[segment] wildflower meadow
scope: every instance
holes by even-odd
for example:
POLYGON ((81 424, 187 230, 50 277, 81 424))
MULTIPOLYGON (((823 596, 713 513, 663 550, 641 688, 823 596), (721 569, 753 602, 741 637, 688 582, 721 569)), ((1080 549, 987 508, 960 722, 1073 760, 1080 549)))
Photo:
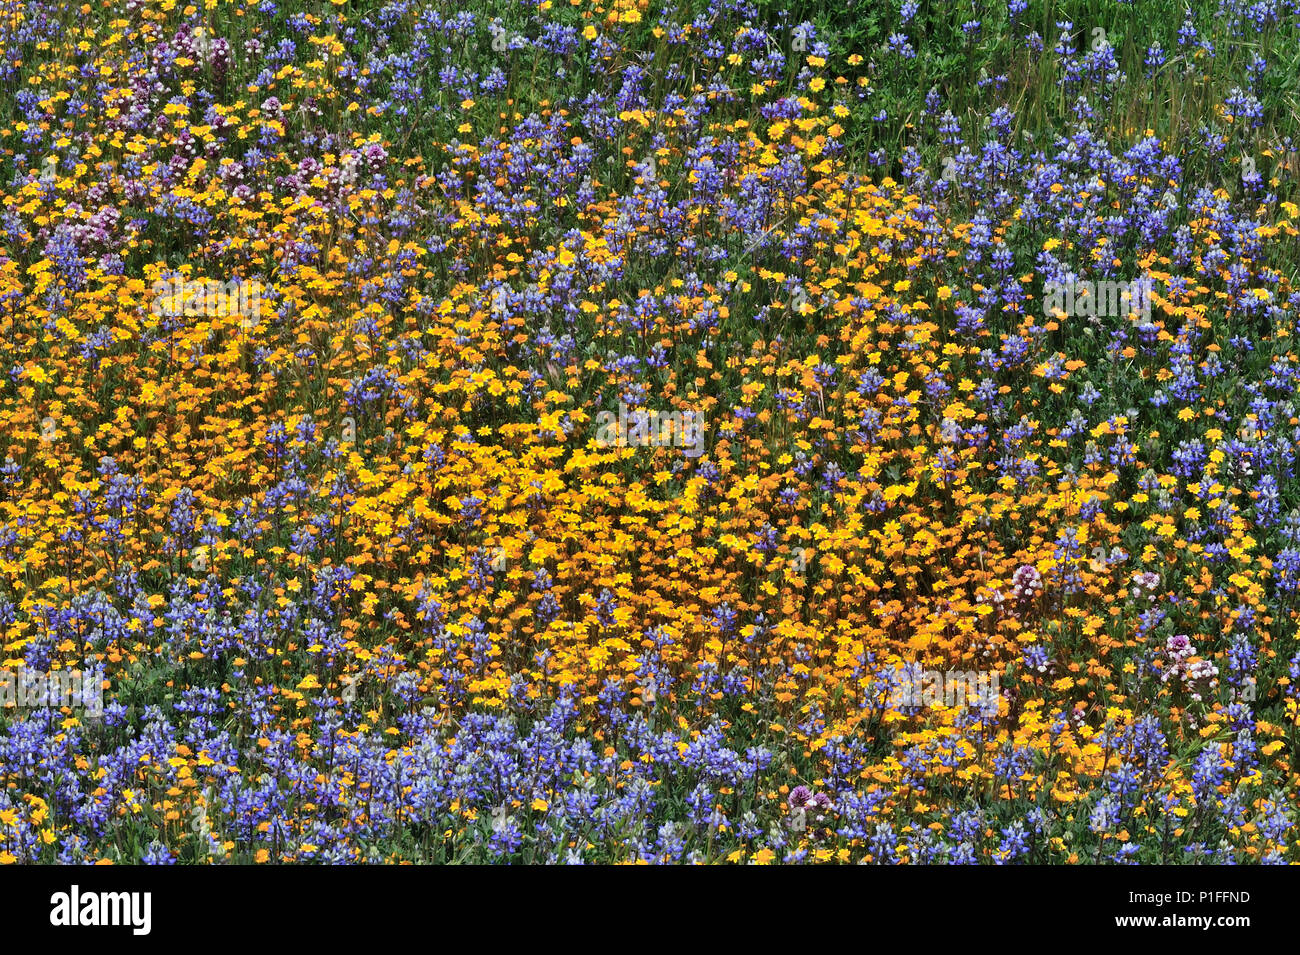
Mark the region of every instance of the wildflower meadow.
POLYGON ((1300 862, 1300 481, 1300 3, 1295 0, 470 0, 0 0, 0 864, 520 863, 1239 864, 1300 862))

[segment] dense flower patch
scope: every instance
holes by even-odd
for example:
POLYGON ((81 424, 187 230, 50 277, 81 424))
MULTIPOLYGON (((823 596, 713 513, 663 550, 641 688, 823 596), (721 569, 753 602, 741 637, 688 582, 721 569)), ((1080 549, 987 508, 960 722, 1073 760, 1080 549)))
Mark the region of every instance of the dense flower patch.
POLYGON ((1018 0, 960 30, 1015 38, 1015 62, 1043 72, 1027 101, 1005 75, 973 81, 989 109, 955 115, 939 87, 896 116, 872 97, 925 43, 907 3, 881 49, 848 52, 814 22, 748 2, 323 3, 128 0, 69 9, 47 2, 0 3, 0 457, 0 632, 6 673, 93 673, 81 700, 34 706, 19 677, 0 690, 0 861, 847 861, 893 862, 1296 861, 1299 518, 1295 471, 1300 432, 1295 154, 1278 129, 1267 44, 1295 48, 1299 10, 1269 3, 1189 15, 1168 53, 1138 37, 1145 78, 1125 75, 1109 40, 1018 0), (1119 106, 1126 83, 1204 92, 1222 81, 1211 36, 1258 49, 1202 126, 1157 131, 1119 106))

